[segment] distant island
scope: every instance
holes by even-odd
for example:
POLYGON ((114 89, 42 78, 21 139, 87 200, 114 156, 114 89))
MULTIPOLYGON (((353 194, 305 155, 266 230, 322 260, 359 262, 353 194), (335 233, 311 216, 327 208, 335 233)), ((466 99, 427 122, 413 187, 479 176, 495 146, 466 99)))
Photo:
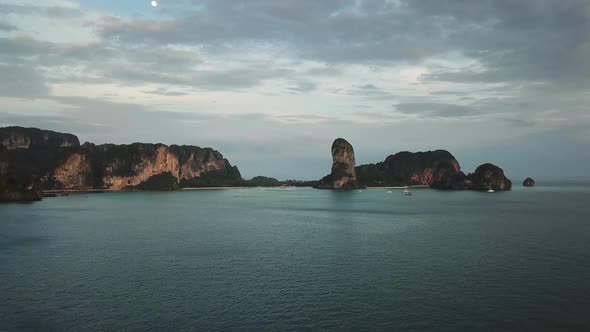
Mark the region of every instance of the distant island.
POLYGON ((505 177, 502 169, 492 164, 484 164, 477 168, 474 173, 466 175, 462 172, 458 162, 451 153, 441 150, 414 153, 402 152, 390 156, 380 163, 356 166, 353 146, 344 139, 338 138, 332 145, 333 166, 330 174, 319 181, 278 180, 270 177, 258 176, 248 180, 243 179, 237 167, 232 165, 221 153, 211 148, 203 148, 196 146, 136 143, 125 145, 81 143, 75 135, 33 128, 7 127, 0 129, 0 201, 29 201, 40 200, 46 191, 135 190, 175 190, 185 188, 224 187, 249 187, 304 186, 322 189, 352 189, 368 187, 405 186, 426 186, 437 189, 510 190, 512 183, 505 177))
POLYGON ((422 152, 401 152, 389 156, 382 162, 375 164, 356 166, 353 146, 343 138, 337 138, 331 148, 332 152, 333 164, 331 173, 319 181, 315 187, 319 189, 338 189, 342 190, 369 187, 422 186, 438 189, 467 190, 511 190, 512 182, 504 175, 504 171, 499 167, 490 163, 482 164, 472 173, 465 175, 461 170, 459 163, 449 151, 441 150, 422 152))

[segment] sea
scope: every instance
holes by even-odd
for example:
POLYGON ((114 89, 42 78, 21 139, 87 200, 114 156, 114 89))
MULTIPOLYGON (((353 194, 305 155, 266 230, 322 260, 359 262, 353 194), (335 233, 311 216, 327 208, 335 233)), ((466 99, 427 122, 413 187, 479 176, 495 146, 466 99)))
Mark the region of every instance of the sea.
POLYGON ((38 203, 0 205, 0 331, 590 331, 590 185, 555 184, 495 193, 412 189, 411 197, 396 189, 372 189, 342 192, 297 188, 293 190, 247 189, 81 194, 46 199, 38 203))

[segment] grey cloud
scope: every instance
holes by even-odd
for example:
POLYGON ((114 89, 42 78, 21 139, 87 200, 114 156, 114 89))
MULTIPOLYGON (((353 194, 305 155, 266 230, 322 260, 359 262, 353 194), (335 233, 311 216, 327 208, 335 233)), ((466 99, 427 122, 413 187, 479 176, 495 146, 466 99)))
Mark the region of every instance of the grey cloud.
POLYGON ((13 31, 18 29, 13 25, 5 22, 1 22, 0 20, 0 31, 13 31))
POLYGON ((0 4, 0 14, 4 14, 29 15, 38 15, 56 18, 67 18, 80 17, 83 13, 80 8, 57 6, 43 6, 27 5, 5 4, 0 4))
POLYGON ((368 84, 358 87, 363 90, 377 90, 380 89, 375 86, 376 85, 371 84, 368 84))
POLYGON ((179 43, 209 47, 227 44, 234 45, 252 41, 287 42, 292 46, 293 55, 328 62, 352 62, 361 63, 401 61, 414 62, 452 52, 460 52, 467 57, 479 60, 484 66, 483 70, 440 71, 423 77, 428 80, 441 80, 463 82, 557 81, 561 83, 572 81, 572 86, 589 86, 590 63, 585 59, 590 57, 590 16, 590 2, 580 0, 550 1, 448 1, 420 0, 394 2, 386 0, 283 1, 259 0, 246 2, 202 0, 194 2, 204 9, 167 21, 125 21, 116 19, 103 23, 102 36, 131 43, 148 43, 160 45, 179 43))
POLYGON ((210 90, 221 89, 237 89, 253 87, 259 85, 265 80, 277 77, 284 77, 290 74, 290 71, 281 69, 277 70, 271 69, 263 70, 259 70, 251 68, 245 68, 222 70, 194 70, 183 74, 162 72, 156 68, 144 68, 121 66, 112 66, 114 67, 104 69, 106 76, 117 79, 123 83, 134 83, 138 84, 151 83, 156 83, 189 86, 210 90))
MULTIPOLYGON (((348 62, 385 66, 391 63, 415 62, 455 52, 479 61, 484 66, 450 70, 440 67, 423 76, 423 81, 447 81, 463 83, 526 82, 555 82, 559 87, 580 89, 589 86, 590 63, 584 59, 590 58, 588 3, 584 1, 544 1, 520 3, 487 0, 474 2, 421 0, 392 2, 387 0, 370 0, 286 1, 256 0, 246 2, 202 0, 192 2, 200 9, 179 7, 175 17, 164 20, 147 20, 108 18, 94 23, 105 40, 93 45, 66 45, 50 46, 24 39, 0 40, 0 53, 22 56, 49 53, 42 62, 56 64, 66 61, 90 62, 105 68, 104 76, 126 80, 137 83, 142 81, 197 86, 210 85, 211 89, 253 87, 266 79, 288 75, 284 70, 269 71, 278 65, 276 61, 257 72, 249 69, 204 71, 197 68, 201 61, 199 51, 180 51, 171 49, 177 44, 209 52, 229 52, 234 54, 250 43, 287 44, 285 53, 279 52, 278 56, 306 58, 326 63, 326 67, 313 68, 301 73, 302 77, 317 75, 338 75, 340 71, 334 64, 348 62), (108 59, 119 59, 135 66, 119 71, 108 59), (194 71, 195 81, 172 73, 188 73, 194 71)), ((386 93, 373 98, 390 99, 386 93)))
POLYGON ((49 89, 45 83, 37 71, 25 66, 0 65, 0 96, 23 98, 38 98, 48 95, 49 89))
POLYGON ((361 111, 356 113, 356 115, 372 120, 382 120, 384 121, 391 120, 397 117, 394 114, 384 112, 372 111, 361 111))
POLYGON ((161 88, 154 90, 152 90, 142 91, 147 94, 152 94, 164 96, 184 96, 189 95, 189 93, 180 91, 172 91, 162 88, 161 88))
POLYGON ((179 43, 206 46, 228 44, 240 44, 246 41, 254 41, 287 42, 294 46, 299 55, 324 61, 362 61, 375 59, 386 60, 404 59, 413 60, 427 56, 443 48, 445 44, 440 41, 440 22, 434 17, 422 18, 397 11, 386 1, 372 1, 374 5, 362 6, 366 1, 339 0, 335 1, 302 1, 288 0, 279 2, 266 0, 244 2, 207 0, 198 2, 205 9, 168 21, 128 21, 117 19, 106 20, 102 27, 103 37, 134 43, 174 44, 179 43), (406 31, 402 35, 395 31, 406 31))
POLYGON ((317 89, 317 84, 312 82, 297 82, 294 86, 287 88, 290 90, 300 93, 307 93, 313 91, 317 89))
POLYGON ((394 106, 397 112, 410 115, 416 115, 420 117, 435 118, 450 118, 480 115, 482 113, 476 109, 471 107, 458 105, 439 103, 401 103, 394 106))
POLYGON ((266 80, 278 77, 285 78, 295 74, 294 70, 264 66, 244 62, 238 67, 227 69, 212 69, 200 66, 203 62, 198 51, 165 46, 127 45, 105 42, 59 44, 38 41, 30 38, 20 37, 16 38, 0 38, 0 59, 4 58, 5 62, 26 64, 32 67, 43 66, 48 74, 45 79, 52 82, 72 82, 101 84, 114 82, 126 85, 153 83, 191 86, 209 90, 222 89, 237 89, 253 87, 266 80), (75 67, 85 69, 73 71, 68 69, 75 67), (51 71, 54 67, 62 70, 51 71))
MULTIPOLYGON (((364 85, 356 86, 352 89, 346 91, 345 94, 352 96, 362 96, 372 100, 390 100, 398 96, 386 90, 376 86, 372 84, 366 84, 364 85)), ((339 93, 342 91, 337 91, 334 93, 339 93)))
POLYGON ((317 67, 311 68, 305 71, 304 75, 307 76, 335 76, 340 75, 343 71, 339 68, 335 67, 331 66, 333 67, 317 67))
POLYGON ((331 122, 342 121, 334 117, 318 115, 310 114, 292 114, 288 115, 275 116, 275 118, 281 121, 293 123, 308 123, 331 122))
POLYGON ((16 38, 0 38, 0 56, 7 57, 24 57, 40 55, 46 54, 51 48, 51 44, 49 43, 40 42, 31 38, 23 37, 18 37, 16 38))
POLYGON ((453 48, 463 51, 467 56, 477 59, 485 66, 484 71, 467 68, 460 71, 441 71, 425 77, 425 79, 462 82, 546 81, 573 86, 589 86, 588 73, 590 73, 590 65, 586 59, 590 56, 590 36, 587 32, 590 28, 590 3, 586 1, 493 1, 489 0, 462 4, 458 2, 416 1, 408 2, 419 10, 430 15, 436 14, 453 16, 458 22, 463 24, 450 33, 448 41, 453 48))
POLYGON ((529 120, 517 118, 512 118, 514 119, 506 119, 505 121, 509 124, 515 127, 533 127, 537 125, 539 123, 538 122, 533 120, 529 120))

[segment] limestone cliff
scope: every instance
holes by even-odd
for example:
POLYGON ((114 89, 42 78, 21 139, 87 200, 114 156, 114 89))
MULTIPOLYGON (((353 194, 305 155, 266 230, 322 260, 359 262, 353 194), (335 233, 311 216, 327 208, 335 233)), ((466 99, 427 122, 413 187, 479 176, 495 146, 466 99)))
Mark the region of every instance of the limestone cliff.
POLYGON ((184 186, 218 186, 239 184, 242 180, 238 169, 230 164, 219 152, 212 149, 193 146, 167 146, 163 144, 149 144, 137 143, 126 145, 116 145, 112 144, 96 145, 89 143, 80 146, 78 138, 72 135, 34 129, 16 127, 0 128, 0 175, 31 176, 42 189, 69 189, 83 190, 90 189, 110 189, 119 190, 137 187, 153 189, 158 183, 166 183, 165 189, 170 188, 168 177, 168 173, 184 186))
POLYGON ((128 145, 115 145, 111 144, 95 146, 89 144, 85 144, 85 149, 90 158, 94 167, 94 185, 98 187, 119 190, 129 187, 134 187, 144 182, 148 181, 150 177, 164 173, 170 173, 177 178, 179 178, 180 167, 179 158, 168 146, 161 144, 151 144, 136 143, 128 145))
POLYGON ((486 163, 481 165, 476 169, 474 173, 467 176, 467 178, 470 184, 470 189, 479 190, 487 190, 491 189, 496 190, 511 190, 512 184, 510 180, 504 175, 504 171, 499 167, 490 163, 486 163))
POLYGON ((438 163, 434 170, 433 175, 432 183, 429 184, 431 188, 440 189, 453 189, 457 190, 464 189, 469 189, 470 185, 466 179, 465 174, 461 170, 460 166, 456 160, 452 160, 446 161, 446 160, 438 163))
POLYGON ((355 161, 354 150, 351 144, 344 139, 339 138, 334 141, 331 149, 333 162, 331 174, 325 177, 317 184, 316 188, 321 189, 354 189, 360 187, 357 177, 355 166, 355 161))
POLYGON ((228 161, 217 151, 210 148, 203 148, 192 146, 180 146, 172 145, 171 150, 178 156, 180 167, 178 177, 181 183, 186 186, 199 186, 203 181, 205 177, 215 175, 223 178, 224 176, 228 185, 235 185, 241 180, 241 176, 236 168, 230 165, 228 161))
POLYGON ((77 151, 69 155, 65 161, 57 166, 50 176, 55 183, 61 184, 59 189, 64 189, 81 190, 93 187, 92 178, 92 171, 93 169, 88 154, 82 151, 77 151))
POLYGON ((354 167, 354 152, 352 146, 343 139, 339 139, 334 142, 332 152, 334 161, 331 174, 322 179, 316 187, 320 189, 345 189, 363 186, 373 187, 422 185, 437 189, 470 190, 510 190, 512 185, 511 181, 505 177, 502 169, 492 164, 484 164, 478 167, 473 174, 465 175, 462 171, 459 163, 452 154, 444 150, 440 150, 414 153, 405 151, 389 156, 382 162, 354 167))
POLYGON ((80 142, 76 136, 69 134, 64 134, 46 130, 42 130, 34 128, 10 127, 6 127, 4 128, 0 128, 0 152, 19 149, 54 149, 66 147, 80 147, 80 142))
POLYGON ((43 195, 40 189, 34 185, 32 177, 20 176, 10 176, 0 175, 0 202, 23 202, 38 201, 42 199, 43 195))
POLYGON ((382 162, 376 164, 362 165, 357 168, 357 172, 360 182, 368 186, 395 186, 418 185, 426 185, 430 186, 434 183, 440 183, 446 181, 447 178, 461 171, 460 165, 453 155, 447 151, 443 150, 435 150, 437 151, 417 152, 415 153, 404 151, 388 157, 382 162))
POLYGON ((504 172, 501 168, 492 164, 488 163, 479 166, 474 173, 466 175, 462 172, 448 172, 441 168, 440 172, 439 181, 435 181, 431 186, 432 188, 439 189, 472 190, 481 190, 483 191, 492 189, 497 191, 500 190, 511 190, 512 184, 510 180, 504 176, 504 172))

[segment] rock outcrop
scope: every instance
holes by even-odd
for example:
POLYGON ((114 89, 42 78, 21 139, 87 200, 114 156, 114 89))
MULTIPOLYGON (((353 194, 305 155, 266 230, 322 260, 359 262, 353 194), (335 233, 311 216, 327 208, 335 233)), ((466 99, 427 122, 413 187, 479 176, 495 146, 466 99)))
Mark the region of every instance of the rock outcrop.
POLYGON ((0 175, 10 175, 16 177, 29 177, 34 179, 35 185, 42 189, 69 190, 108 189, 120 190, 133 188, 154 190, 162 183, 162 189, 167 190, 181 186, 219 186, 238 185, 243 181, 237 167, 233 166, 219 152, 212 149, 193 146, 167 146, 163 144, 149 144, 137 143, 126 145, 95 145, 91 143, 80 145, 77 136, 30 128, 8 127, 0 129, 0 175), (177 181, 176 185, 171 180, 170 175, 177 181))
POLYGON ((443 150, 435 150, 437 151, 418 152, 414 153, 405 151, 389 156, 382 162, 376 164, 362 165, 357 167, 357 172, 360 182, 364 185, 372 187, 387 186, 423 185, 430 186, 434 184, 437 186, 445 185, 449 178, 461 171, 460 165, 453 155, 447 151, 443 150))
POLYGON ((466 176, 461 170, 457 161, 447 161, 443 160, 438 163, 433 172, 433 178, 432 182, 429 186, 434 189, 444 189, 461 190, 470 189, 471 183, 466 176))
POLYGON ((528 179, 527 177, 523 183, 523 186, 528 187, 534 187, 536 183, 535 182, 532 178, 528 177, 528 179))
POLYGON ((28 177, 20 177, 0 175, 0 202, 29 202, 42 200, 43 194, 39 188, 34 185, 32 178, 28 177))
POLYGON ((459 163, 452 154, 444 150, 411 153, 407 151, 388 156, 383 162, 354 167, 354 152, 352 146, 343 139, 337 139, 332 146, 332 153, 334 161, 331 174, 322 179, 316 187, 320 189, 348 189, 362 187, 414 186, 419 185, 428 186, 435 189, 468 190, 510 190, 512 185, 511 181, 505 177, 502 169, 492 164, 484 164, 478 167, 473 174, 465 175, 462 171, 459 163))
POLYGON ((358 180, 355 165, 355 159, 354 150, 351 144, 344 139, 339 138, 334 141, 331 149, 333 162, 331 174, 320 180, 316 187, 319 189, 356 189, 361 187, 358 180))
POLYGON ((157 175, 152 176, 147 180, 143 182, 136 186, 131 187, 130 189, 133 189, 149 191, 172 191, 180 189, 178 178, 169 172, 165 172, 157 175))
POLYGON ((467 180, 470 182, 469 189, 478 190, 487 190, 491 189, 496 190, 511 190, 512 184, 510 180, 504 175, 504 171, 499 167, 490 163, 489 163, 478 166, 474 173, 467 176, 467 180))
POLYGON ((21 149, 56 149, 66 147, 80 147, 80 142, 76 136, 69 134, 64 134, 51 131, 33 128, 11 127, 7 127, 3 128, 0 128, 0 152, 21 149))
POLYGON ((94 178, 93 185, 102 188, 119 190, 131 187, 135 187, 142 183, 147 181, 153 176, 165 173, 170 173, 178 179, 179 177, 180 165, 179 158, 168 146, 161 144, 151 144, 136 143, 128 145, 115 145, 109 144, 96 146, 89 144, 84 145, 84 151, 89 157, 93 166, 93 170, 94 178))
POLYGON ((277 179, 263 176, 256 176, 249 180, 245 181, 245 185, 250 186, 257 186, 272 187, 279 186, 283 185, 283 183, 277 179))

